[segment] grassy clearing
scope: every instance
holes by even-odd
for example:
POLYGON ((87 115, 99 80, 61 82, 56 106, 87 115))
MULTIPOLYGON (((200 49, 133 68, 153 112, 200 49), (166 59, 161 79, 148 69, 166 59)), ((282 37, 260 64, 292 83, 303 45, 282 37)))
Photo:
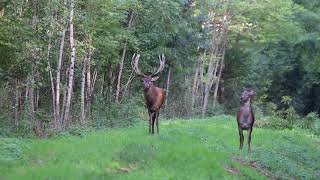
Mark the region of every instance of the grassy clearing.
POLYGON ((236 122, 232 117, 222 116, 203 120, 165 121, 161 122, 160 135, 148 136, 147 131, 147 126, 145 122, 134 127, 94 132, 82 137, 76 136, 66 136, 42 140, 20 139, 0 139, 0 179, 127 179, 238 179, 296 178, 301 179, 320 179, 320 145, 318 137, 313 137, 309 134, 299 130, 290 130, 278 131, 267 129, 254 129, 252 143, 252 153, 248 154, 246 150, 238 151, 238 136, 236 122))

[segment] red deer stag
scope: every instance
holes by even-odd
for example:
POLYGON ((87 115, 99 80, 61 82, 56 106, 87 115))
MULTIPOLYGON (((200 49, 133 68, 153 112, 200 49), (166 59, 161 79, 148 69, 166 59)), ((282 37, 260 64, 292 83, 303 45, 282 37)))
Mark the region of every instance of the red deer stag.
POLYGON ((251 135, 255 119, 253 110, 251 104, 252 99, 255 94, 254 90, 246 88, 244 88, 244 90, 241 96, 240 101, 241 106, 240 109, 237 113, 237 119, 239 132, 240 140, 240 149, 242 149, 244 140, 243 130, 247 130, 248 132, 248 151, 250 151, 251 139, 251 135))
POLYGON ((150 75, 146 75, 142 73, 139 69, 138 64, 139 64, 140 54, 134 54, 132 58, 132 62, 131 63, 132 67, 136 74, 137 74, 142 77, 144 89, 144 95, 149 116, 149 135, 150 133, 154 134, 154 123, 156 123, 157 131, 158 134, 159 132, 159 126, 158 128, 159 120, 159 116, 160 110, 165 100, 166 96, 165 92, 164 90, 160 88, 155 86, 153 83, 155 81, 159 78, 158 74, 163 70, 165 62, 165 57, 163 54, 159 56, 160 64, 158 70, 154 73, 150 75))

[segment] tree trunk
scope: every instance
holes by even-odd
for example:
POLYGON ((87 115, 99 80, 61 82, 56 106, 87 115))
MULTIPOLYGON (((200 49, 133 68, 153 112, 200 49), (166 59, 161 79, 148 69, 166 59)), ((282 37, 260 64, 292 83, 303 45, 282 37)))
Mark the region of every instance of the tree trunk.
POLYGON ((55 124, 57 129, 61 129, 60 116, 60 98, 61 76, 61 69, 63 61, 63 56, 64 46, 65 36, 66 30, 64 29, 62 33, 62 36, 60 42, 59 56, 58 60, 56 76, 56 91, 55 96, 56 94, 55 103, 55 107, 56 111, 55 118, 55 124))
POLYGON ((214 63, 213 58, 214 60, 214 54, 211 54, 209 67, 208 68, 208 79, 205 84, 204 96, 203 101, 202 113, 202 117, 204 117, 206 113, 207 109, 208 101, 211 87, 212 83, 210 82, 212 82, 214 78, 214 73, 213 75, 214 69, 214 63))
MULTIPOLYGON (((28 78, 29 88, 29 95, 30 109, 31 119, 34 120, 34 114, 35 110, 34 101, 34 95, 35 77, 35 66, 34 62, 37 59, 35 53, 33 48, 31 54, 32 54, 31 71, 31 76, 30 74, 28 78)), ((36 11, 35 2, 33 1, 31 1, 32 5, 32 14, 33 12, 32 20, 31 25, 32 23, 32 29, 35 30, 36 26, 37 17, 36 15, 36 11)))
POLYGON ((109 93, 108 91, 109 95, 109 102, 113 101, 114 84, 116 77, 114 73, 110 67, 108 78, 109 76, 109 84, 108 82, 109 88, 109 93))
POLYGON ((39 89, 37 89, 36 92, 35 105, 35 109, 37 112, 39 108, 40 94, 39 89))
POLYGON ((118 104, 119 101, 121 81, 121 78, 123 69, 125 56, 127 47, 127 42, 125 42, 122 53, 122 55, 119 66, 119 71, 117 79, 117 86, 116 91, 115 102, 117 102, 118 104))
POLYGON ((31 76, 30 77, 29 95, 30 107, 31 119, 34 120, 35 107, 34 102, 35 102, 34 99, 35 101, 34 94, 34 89, 35 83, 34 85, 35 80, 34 76, 35 66, 36 65, 32 64, 31 76))
MULTIPOLYGON (((132 71, 128 79, 127 83, 123 86, 121 90, 123 91, 123 95, 125 95, 131 82, 134 77, 134 75, 133 77, 134 71, 132 71)), ((121 103, 123 98, 120 100, 120 104, 121 103)))
POLYGON ((205 68, 206 54, 206 49, 203 54, 202 61, 200 65, 200 84, 199 82, 198 87, 200 90, 200 95, 198 95, 198 100, 199 104, 203 104, 204 94, 205 90, 204 77, 205 68))
POLYGON ((52 69, 50 63, 50 53, 51 43, 50 40, 48 44, 47 55, 47 63, 49 74, 50 81, 51 85, 52 103, 53 107, 54 119, 55 124, 57 120, 56 113, 56 108, 55 104, 56 100, 55 95, 55 90, 53 77, 52 73, 52 69))
MULTIPOLYGON (((63 90, 64 88, 63 94, 62 109, 61 108, 60 119, 59 125, 60 127, 58 128, 62 128, 60 130, 63 128, 64 124, 64 117, 66 104, 67 98, 67 82, 65 82, 64 86, 63 90)), ((69 73, 68 72, 70 71, 66 70, 66 75, 67 77, 69 73)))
POLYGON ((197 93, 196 93, 198 85, 198 77, 200 65, 199 60, 198 63, 197 63, 195 72, 193 82, 192 93, 192 97, 191 108, 194 109, 195 102, 196 96, 197 93))
POLYGON ((18 121, 20 117, 19 118, 20 110, 20 106, 19 108, 20 103, 19 103, 21 95, 20 88, 20 83, 19 78, 16 78, 16 82, 15 85, 16 83, 15 92, 15 106, 14 111, 15 109, 14 114, 15 123, 16 127, 18 125, 18 121))
POLYGON ((165 107, 167 107, 169 94, 170 81, 171 75, 171 67, 169 67, 167 78, 166 87, 166 96, 165 103, 165 107))
POLYGON ((74 40, 74 30, 73 25, 74 7, 74 0, 71 0, 70 11, 70 27, 69 25, 70 33, 70 40, 71 56, 70 60, 71 62, 69 72, 69 79, 68 86, 67 99, 66 104, 64 117, 63 121, 68 121, 69 119, 69 115, 71 103, 71 101, 73 90, 74 71, 76 54, 76 50, 74 40))
POLYGON ((85 113, 88 119, 90 118, 91 113, 91 109, 92 95, 94 88, 96 80, 97 75, 97 71, 95 70, 92 76, 91 73, 91 57, 92 53, 90 49, 89 48, 88 57, 86 59, 86 72, 87 88, 85 98, 86 96, 86 103, 85 108, 86 106, 85 113))
POLYGON ((80 123, 83 123, 85 120, 85 88, 86 72, 86 65, 87 67, 86 60, 87 62, 86 57, 87 59, 86 54, 84 58, 83 59, 83 63, 82 61, 83 66, 81 76, 81 97, 80 95, 81 103, 81 110, 80 123))
POLYGON ((87 119, 90 119, 91 113, 91 108, 93 99, 91 98, 93 98, 93 94, 96 82, 97 76, 97 70, 95 70, 92 76, 91 80, 92 80, 90 85, 87 86, 90 86, 90 91, 88 93, 87 98, 88 96, 86 107, 86 112, 85 110, 87 117, 87 119))
POLYGON ((209 95, 209 90, 208 92, 206 88, 204 97, 203 101, 202 116, 203 118, 205 116, 207 108, 209 95))
POLYGON ((215 95, 214 100, 214 102, 216 98, 219 85, 219 79, 220 81, 223 66, 223 62, 225 53, 226 43, 226 36, 228 29, 228 24, 227 22, 231 19, 228 19, 228 14, 229 13, 225 12, 219 23, 221 25, 217 26, 213 25, 212 38, 212 49, 210 63, 208 70, 208 80, 206 83, 205 93, 204 97, 204 101, 202 111, 202 116, 205 116, 208 103, 209 96, 210 90, 214 82, 216 83, 216 87, 214 94, 215 95), (220 65, 219 75, 217 75, 217 74, 219 67, 219 63, 220 65), (215 64, 215 66, 212 65, 215 64))
POLYGON ((216 104, 218 92, 219 85, 222 73, 224 66, 224 62, 225 48, 227 47, 223 47, 223 51, 221 59, 220 67, 218 76, 217 77, 215 88, 214 94, 213 105, 216 106, 216 104))
MULTIPOLYGON (((121 79, 124 63, 124 61, 127 49, 127 40, 125 40, 124 47, 123 47, 121 59, 119 65, 119 71, 117 81, 116 94, 115 98, 115 102, 119 103, 121 84, 121 79)), ((135 12, 130 12, 130 15, 128 23, 128 30, 132 29, 131 28, 134 17, 135 12)))

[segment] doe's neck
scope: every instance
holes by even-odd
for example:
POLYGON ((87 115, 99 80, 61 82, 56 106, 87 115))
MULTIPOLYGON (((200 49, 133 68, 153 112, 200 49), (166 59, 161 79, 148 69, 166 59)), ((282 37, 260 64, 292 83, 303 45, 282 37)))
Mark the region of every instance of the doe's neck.
POLYGON ((242 105, 240 106, 245 107, 251 108, 251 98, 249 98, 246 102, 242 103, 242 105))

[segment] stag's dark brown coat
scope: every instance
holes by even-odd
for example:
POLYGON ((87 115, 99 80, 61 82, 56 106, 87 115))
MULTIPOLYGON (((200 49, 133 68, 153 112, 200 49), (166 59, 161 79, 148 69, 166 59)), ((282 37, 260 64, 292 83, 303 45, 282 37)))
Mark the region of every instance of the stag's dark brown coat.
POLYGON ((154 125, 156 122, 157 132, 158 134, 159 132, 159 117, 161 108, 166 98, 166 95, 164 90, 154 85, 153 82, 157 80, 160 77, 152 77, 158 74, 162 71, 164 67, 165 59, 164 55, 160 56, 159 58, 160 62, 160 66, 158 70, 154 73, 153 74, 148 76, 141 73, 138 67, 138 64, 140 56, 139 54, 134 54, 132 58, 132 67, 135 72, 139 75, 143 77, 144 95, 149 116, 149 133, 155 134, 154 133, 154 125))

